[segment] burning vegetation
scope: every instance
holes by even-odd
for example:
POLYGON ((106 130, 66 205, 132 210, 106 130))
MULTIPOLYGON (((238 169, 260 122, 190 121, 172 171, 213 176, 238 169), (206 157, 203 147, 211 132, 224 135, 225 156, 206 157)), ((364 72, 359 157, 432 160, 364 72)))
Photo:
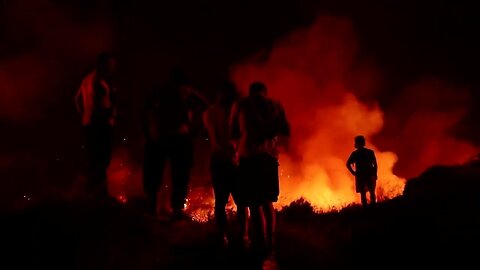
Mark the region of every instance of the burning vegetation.
MULTIPOLYGON (((380 103, 375 99, 383 89, 381 70, 373 65, 371 60, 360 55, 358 41, 352 24, 348 19, 323 15, 312 26, 296 31, 278 41, 268 55, 260 54, 232 67, 231 76, 241 91, 245 91, 251 82, 259 80, 266 83, 270 95, 283 103, 291 123, 293 133, 290 151, 280 156, 280 198, 276 205, 279 209, 301 198, 311 203, 316 211, 325 211, 342 208, 359 200, 354 188, 354 180, 344 165, 353 147, 353 138, 360 133, 367 138, 367 146, 375 151, 379 166, 377 188, 378 201, 387 200, 402 194, 407 178, 415 176, 425 168, 437 164, 450 165, 460 163, 475 155, 477 149, 468 143, 456 139, 449 132, 466 112, 468 97, 467 91, 434 78, 424 79, 406 88, 388 108, 382 108, 380 103), (414 106, 420 110, 413 110, 408 106, 414 106), (406 168, 405 163, 413 164, 406 168), (377 146, 378 141, 383 148, 377 146), (394 128, 398 131, 392 134, 394 128)), ((110 168, 114 193, 125 202, 129 193, 138 195, 141 191, 141 170, 132 165, 128 168, 114 165, 110 168)), ((213 193, 210 188, 198 188, 192 185, 187 206, 193 219, 206 222, 213 214, 213 193)), ((236 210, 232 202, 230 210, 236 210)), ((126 154, 119 159, 128 158, 126 154)))

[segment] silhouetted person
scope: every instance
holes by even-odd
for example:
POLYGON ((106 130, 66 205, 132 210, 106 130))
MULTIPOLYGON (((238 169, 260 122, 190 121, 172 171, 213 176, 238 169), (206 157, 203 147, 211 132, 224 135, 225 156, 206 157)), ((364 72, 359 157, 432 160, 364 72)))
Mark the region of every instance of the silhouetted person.
POLYGON ((97 56, 96 68, 84 78, 75 98, 75 102, 78 110, 82 115, 82 122, 85 127, 86 137, 86 148, 89 161, 88 188, 95 195, 108 196, 107 181, 107 170, 111 160, 113 133, 113 128, 115 120, 115 89, 113 81, 117 63, 115 58, 111 54, 103 53, 97 56))
POLYGON ((366 193, 369 192, 370 198, 370 203, 375 205, 376 201, 375 191, 377 176, 377 163, 374 151, 365 147, 366 144, 364 136, 355 136, 355 145, 356 150, 352 152, 346 163, 348 169, 355 177, 355 184, 356 192, 361 194, 361 202, 364 207, 368 205, 367 197, 366 193))
POLYGON ((191 112, 188 101, 192 92, 190 83, 183 71, 179 69, 175 69, 171 74, 168 82, 162 86, 155 89, 147 99, 145 108, 144 123, 145 140, 143 178, 144 190, 147 197, 149 210, 153 216, 157 214, 157 196, 162 180, 166 163, 169 159, 171 167, 171 182, 172 186, 171 195, 171 205, 173 212, 172 219, 181 219, 185 217, 184 209, 188 192, 191 171, 193 163, 193 143, 190 129, 191 117, 191 112))
MULTIPOLYGON (((214 191, 215 201, 215 217, 219 233, 223 239, 224 245, 228 244, 226 207, 230 194, 235 201, 236 195, 234 188, 235 181, 238 176, 235 145, 231 140, 229 134, 229 119, 232 106, 237 99, 238 95, 234 83, 226 83, 217 94, 216 102, 203 112, 203 121, 208 133, 208 136, 211 147, 210 169, 210 173, 214 191)), ((238 215, 242 228, 242 235, 246 235, 247 229, 247 209, 236 202, 238 215)))
POLYGON ((238 138, 239 172, 241 178, 237 181, 238 195, 238 200, 241 204, 250 207, 253 229, 260 238, 258 244, 265 247, 267 252, 273 253, 275 230, 275 211, 273 205, 278 199, 279 192, 278 157, 278 146, 287 143, 287 139, 290 135, 290 128, 282 104, 267 97, 267 88, 262 82, 255 82, 250 85, 249 95, 235 103, 232 109, 230 123, 231 133, 234 138, 238 138))

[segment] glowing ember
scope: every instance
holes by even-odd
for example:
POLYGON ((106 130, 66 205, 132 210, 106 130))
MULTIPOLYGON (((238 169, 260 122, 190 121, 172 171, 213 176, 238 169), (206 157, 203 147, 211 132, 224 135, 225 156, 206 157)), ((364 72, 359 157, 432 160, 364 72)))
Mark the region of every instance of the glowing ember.
POLYGON ((114 149, 113 157, 108 172, 108 185, 109 193, 119 201, 126 204, 128 200, 127 198, 137 197, 143 193, 142 183, 140 177, 142 175, 139 166, 130 160, 128 149, 121 147, 114 149))
POLYGON ((119 195, 116 197, 117 201, 119 201, 121 203, 126 204, 128 201, 127 197, 123 195, 119 195))
POLYGON ((190 190, 189 193, 186 206, 186 211, 191 218, 193 220, 197 222, 207 222, 213 218, 214 214, 214 200, 212 188, 209 187, 205 188, 195 188, 190 190))

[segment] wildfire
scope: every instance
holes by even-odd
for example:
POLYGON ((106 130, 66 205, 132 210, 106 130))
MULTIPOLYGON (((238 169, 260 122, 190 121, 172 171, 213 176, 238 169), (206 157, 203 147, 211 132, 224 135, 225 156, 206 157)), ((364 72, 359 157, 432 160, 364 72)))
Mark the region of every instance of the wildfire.
MULTIPOLYGON (((353 149, 353 138, 358 135, 365 135, 368 147, 375 151, 378 165, 377 197, 380 202, 400 195, 403 191, 406 179, 393 173, 394 166, 401 169, 402 175, 415 174, 435 164, 452 164, 477 151, 474 147, 451 138, 447 131, 460 119, 465 98, 453 99, 455 106, 449 110, 435 113, 435 109, 451 103, 450 88, 441 82, 425 83, 406 91, 397 106, 382 111, 373 94, 382 90, 381 72, 367 59, 360 57, 356 35, 351 22, 344 18, 326 16, 320 18, 310 27, 298 30, 276 43, 267 57, 253 58, 232 67, 231 78, 244 93, 252 81, 262 81, 267 85, 270 96, 280 101, 284 106, 291 125, 292 133, 290 150, 280 156, 280 197, 275 206, 280 209, 302 198, 312 204, 317 211, 327 211, 341 208, 359 201, 359 195, 355 193, 354 180, 346 168, 346 161, 353 149), (380 138, 384 145, 394 145, 395 152, 385 151, 376 145, 380 131, 388 130, 391 136, 380 138), (416 111, 403 109, 414 94, 415 102, 416 111), (420 162, 410 162, 413 154, 420 162), (434 98, 440 90, 442 99, 434 98), (401 161, 396 163, 400 155, 401 161), (417 97, 420 92, 425 93, 417 97)), ((192 188, 185 208, 194 221, 205 222, 213 217, 214 201, 212 189, 208 188, 192 188)), ((140 172, 122 164, 127 156, 111 163, 121 165, 111 169, 115 184, 111 191, 130 189, 122 179, 135 179, 137 194, 141 194, 140 172)), ((230 201, 229 210, 235 211, 234 203, 230 201)))
MULTIPOLYGON (((365 103, 359 100, 355 94, 357 85, 361 85, 363 91, 376 87, 376 73, 353 69, 353 64, 356 57, 356 41, 349 21, 331 17, 321 19, 309 29, 299 31, 282 41, 274 48, 266 62, 250 61, 233 67, 231 76, 241 90, 247 89, 251 82, 259 80, 265 82, 269 90, 269 95, 280 101, 284 106, 292 128, 291 151, 280 156, 280 197, 275 206, 279 209, 301 198, 307 200, 318 210, 326 211, 342 207, 359 201, 359 197, 354 188, 354 180, 346 168, 345 163, 353 148, 353 140, 356 135, 363 134, 367 139, 367 146, 375 151, 379 167, 377 187, 378 197, 380 201, 402 194, 405 180, 395 175, 392 170, 397 158, 394 152, 379 151, 370 138, 382 129, 384 122, 384 114, 375 102, 365 103)), ((212 188, 206 189, 192 189, 186 207, 193 220, 204 222, 209 220, 213 215, 214 203, 212 188)), ((124 165, 117 168, 119 172, 127 169, 124 165)))
POLYGON ((384 200, 401 194, 406 180, 395 175, 392 171, 397 158, 396 153, 380 151, 370 139, 382 129, 384 122, 384 114, 375 102, 364 103, 357 98, 354 93, 374 91, 377 87, 377 73, 355 62, 357 55, 357 44, 352 25, 348 20, 334 17, 320 17, 314 25, 307 29, 302 29, 279 41, 270 53, 267 61, 251 59, 234 67, 231 76, 244 93, 251 82, 259 80, 265 82, 269 90, 269 95, 281 102, 284 106, 292 128, 291 151, 280 157, 280 197, 276 207, 281 208, 300 198, 307 200, 318 210, 328 210, 342 207, 359 201, 359 197, 354 188, 354 179, 346 169, 346 161, 350 153, 354 150, 353 139, 356 135, 364 135, 367 139, 367 146, 375 151, 379 167, 377 189, 379 200, 384 200))
MULTIPOLYGON (((282 169, 280 171, 280 192, 279 200, 275 205, 278 210, 301 198, 311 203, 315 210, 321 212, 326 212, 337 209, 340 209, 353 203, 359 202, 359 195, 355 193, 354 186, 354 179, 346 172, 341 171, 346 169, 343 160, 332 161, 328 166, 333 167, 324 167, 324 164, 318 164, 302 165, 304 171, 295 174, 286 173, 287 169, 298 165, 289 160, 289 156, 282 156, 280 161, 282 169), (335 179, 325 171, 328 170, 337 170, 335 179)), ((377 183, 377 195, 380 202, 400 195, 403 191, 405 180, 392 174, 391 170, 396 158, 394 154, 386 152, 376 156, 380 164, 385 167, 379 169, 379 179, 377 183)))

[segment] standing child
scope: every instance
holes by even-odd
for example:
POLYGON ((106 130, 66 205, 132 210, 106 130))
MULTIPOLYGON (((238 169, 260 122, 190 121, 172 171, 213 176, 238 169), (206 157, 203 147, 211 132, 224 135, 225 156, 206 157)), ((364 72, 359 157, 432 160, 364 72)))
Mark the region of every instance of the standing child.
POLYGON ((356 150, 352 152, 350 156, 347 161, 347 167, 351 174, 355 176, 355 184, 356 192, 361 194, 361 202, 364 207, 368 205, 366 192, 369 192, 370 198, 370 204, 376 204, 376 197, 375 192, 377 176, 377 163, 374 151, 365 147, 366 144, 364 136, 359 135, 355 137, 355 142, 354 146, 356 150))

